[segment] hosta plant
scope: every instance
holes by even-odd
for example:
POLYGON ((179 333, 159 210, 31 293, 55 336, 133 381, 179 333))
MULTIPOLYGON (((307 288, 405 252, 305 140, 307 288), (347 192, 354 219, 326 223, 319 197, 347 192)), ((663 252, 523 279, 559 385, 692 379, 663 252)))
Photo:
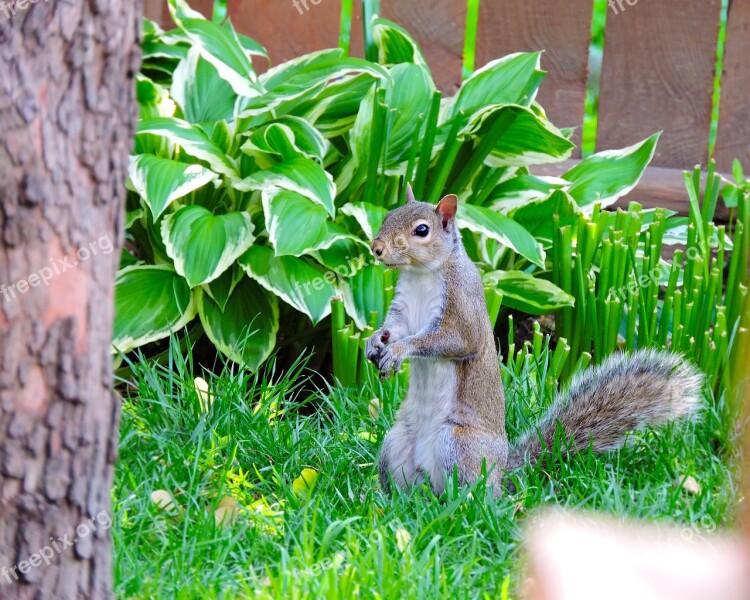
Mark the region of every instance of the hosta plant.
POLYGON ((606 206, 634 187, 653 154, 656 136, 627 149, 591 156, 559 178, 533 177, 529 167, 568 159, 574 147, 568 131, 555 128, 534 98, 543 79, 539 53, 519 53, 495 60, 468 77, 454 97, 440 97, 420 48, 407 32, 395 24, 374 16, 369 27, 378 61, 351 58, 337 48, 311 53, 257 74, 253 63, 267 59, 264 47, 225 24, 208 21, 181 0, 168 1, 176 29, 167 32, 147 20, 143 39, 144 63, 136 85, 141 113, 128 179, 127 247, 117 281, 114 348, 123 353, 190 329, 205 334, 221 353, 253 370, 273 352, 280 334, 299 341, 331 313, 332 300, 341 299, 351 327, 360 330, 383 317, 395 278, 370 260, 368 245, 387 211, 403 200, 406 182, 412 182, 418 197, 435 203, 443 193, 457 193, 461 202, 458 217, 468 251, 486 275, 491 296, 518 310, 540 314, 571 305, 574 299, 550 281, 546 251, 552 242, 552 214, 571 222, 597 204, 606 206))

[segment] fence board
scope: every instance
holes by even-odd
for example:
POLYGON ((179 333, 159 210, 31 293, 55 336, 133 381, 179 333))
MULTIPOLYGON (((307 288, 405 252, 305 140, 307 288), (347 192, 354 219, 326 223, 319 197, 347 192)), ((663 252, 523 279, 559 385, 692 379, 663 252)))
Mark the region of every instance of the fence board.
POLYGON ((580 145, 580 131, 583 121, 592 10, 592 0, 536 0, 532 3, 525 0, 483 0, 480 4, 480 15, 477 45, 477 66, 483 65, 495 58, 514 52, 544 50, 542 68, 549 72, 540 89, 538 99, 555 125, 563 127, 575 126, 579 128, 573 141, 580 145))
POLYGON ((678 2, 641 1, 631 6, 622 2, 623 10, 611 9, 608 15, 602 72, 597 149, 618 148, 632 144, 660 130, 664 130, 652 166, 683 168, 706 163, 711 115, 716 43, 720 16, 720 0, 682 0, 678 2))
POLYGON ((382 16, 397 23, 410 32, 422 49, 427 59, 437 87, 446 94, 453 95, 461 83, 462 58, 466 17, 466 2, 453 0, 432 0, 427 9, 424 0, 381 0, 381 8, 382 16))
POLYGON ((320 49, 337 47, 339 38, 340 2, 335 0, 298 0, 296 6, 293 0, 228 0, 228 12, 236 29, 240 32, 251 37, 266 47, 269 53, 272 66, 307 53, 320 49))
POLYGON ((151 20, 158 22, 162 22, 164 8, 166 4, 163 0, 146 0, 144 4, 144 16, 151 20))
POLYGON ((731 166, 734 159, 739 157, 748 172, 750 169, 750 4, 746 1, 732 0, 729 7, 726 48, 716 152, 719 169, 731 172, 731 166))

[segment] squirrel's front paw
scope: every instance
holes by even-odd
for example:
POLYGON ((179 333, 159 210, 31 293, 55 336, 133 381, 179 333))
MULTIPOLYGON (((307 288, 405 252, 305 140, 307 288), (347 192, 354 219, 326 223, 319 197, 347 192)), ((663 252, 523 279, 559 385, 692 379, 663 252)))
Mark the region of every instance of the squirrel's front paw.
POLYGON ((381 380, 385 379, 393 373, 397 373, 400 369, 402 362, 407 356, 407 348, 405 344, 397 342, 385 348, 382 352, 380 360, 378 364, 381 380))
POLYGON ((367 340, 366 347, 366 358, 378 366, 383 355, 383 352, 390 338, 390 331, 386 330, 378 330, 367 340))

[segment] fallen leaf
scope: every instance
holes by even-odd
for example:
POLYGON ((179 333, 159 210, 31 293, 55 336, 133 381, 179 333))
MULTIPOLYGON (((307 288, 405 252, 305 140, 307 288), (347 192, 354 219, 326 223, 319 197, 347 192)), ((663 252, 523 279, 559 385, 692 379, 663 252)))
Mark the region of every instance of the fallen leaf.
POLYGON ((399 551, 403 553, 409 545, 411 539, 411 535, 407 530, 403 528, 399 528, 396 532, 396 541, 399 551))
POLYGON ((220 502, 214 514, 215 520, 217 526, 228 526, 236 523, 242 508, 240 504, 233 497, 224 497, 220 502))
POLYGON ((292 486, 295 495, 300 496, 308 495, 317 481, 318 475, 317 471, 311 468, 305 468, 297 479, 295 479, 292 486))
POLYGON ((373 443, 377 443, 378 439, 376 434, 369 432, 363 431, 358 433, 358 437, 368 442, 373 443))
POLYGON ((688 493, 696 495, 701 493, 702 489, 700 485, 697 481, 693 476, 689 476, 682 482, 682 486, 688 493))
POLYGON ((368 407, 369 414, 372 419, 377 419, 382 410, 381 402, 379 398, 375 397, 370 401, 368 407))
POLYGON ((194 380, 194 386, 198 395, 201 408, 203 412, 208 412, 209 409, 213 401, 213 398, 209 390, 209 385, 202 377, 196 377, 194 380))
POLYGON ((171 495, 168 491, 164 490, 154 490, 150 496, 151 501, 160 509, 165 510, 169 510, 175 508, 175 504, 173 499, 171 495))

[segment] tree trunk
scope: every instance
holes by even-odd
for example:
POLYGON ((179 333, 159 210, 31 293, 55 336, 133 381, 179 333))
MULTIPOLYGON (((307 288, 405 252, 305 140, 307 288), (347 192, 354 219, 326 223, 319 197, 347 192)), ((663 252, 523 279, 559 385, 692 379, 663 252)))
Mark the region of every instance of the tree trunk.
POLYGON ((117 448, 118 403, 113 393, 110 347, 113 312, 113 284, 123 233, 124 180, 137 112, 134 96, 134 75, 138 71, 141 0, 0 0, 0 598, 99 598, 112 596, 111 510, 110 493, 117 448))

